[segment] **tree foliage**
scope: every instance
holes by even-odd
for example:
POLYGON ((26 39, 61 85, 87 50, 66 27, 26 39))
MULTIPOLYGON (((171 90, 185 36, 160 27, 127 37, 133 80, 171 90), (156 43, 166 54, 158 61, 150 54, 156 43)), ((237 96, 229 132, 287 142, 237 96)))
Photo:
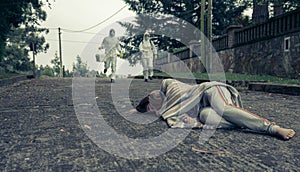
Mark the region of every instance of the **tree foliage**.
POLYGON ((46 67, 40 67, 41 75, 49 76, 50 77, 54 77, 55 76, 54 73, 53 68, 52 68, 48 65, 44 66, 46 67))
MULTIPOLYGON (((277 5, 282 7, 283 8, 283 12, 286 12, 291 11, 297 9, 299 9, 300 5, 300 1, 298 0, 257 0, 259 4, 260 3, 266 3, 270 4, 272 8, 277 5)), ((253 0, 253 4, 254 2, 254 0, 253 0)))
POLYGON ((267 3, 269 4, 271 8, 270 9, 271 16, 275 16, 274 15, 283 13, 291 11, 297 9, 299 9, 300 5, 300 1, 298 0, 270 0, 268 1, 264 0, 263 3, 267 3))
POLYGON ((46 4, 50 5, 48 1, 44 4, 42 1, 34 0, 0 0, 0 30, 1 28, 0 37, 0 67, 4 68, 8 65, 10 66, 17 67, 13 70, 23 70, 28 69, 29 54, 29 47, 30 43, 34 43, 37 47, 35 49, 37 53, 45 51, 49 48, 49 45, 45 43, 45 40, 41 33, 48 33, 48 30, 44 28, 39 28, 40 24, 40 21, 46 21, 46 12, 42 10, 42 6, 46 4), (26 62, 26 68, 23 67, 19 68, 20 65, 25 65, 26 62))
POLYGON ((250 21, 248 17, 243 15, 243 12, 250 7, 251 7, 251 1, 247 0, 243 0, 239 1, 240 0, 236 0, 232 1, 213 1, 213 12, 212 10, 213 16, 212 26, 213 28, 213 34, 216 35, 222 35, 224 30, 230 25, 243 25, 245 26, 249 25, 250 21))
POLYGON ((3 53, 3 57, 1 61, 0 62, 0 66, 2 63, 3 69, 4 67, 7 72, 7 66, 13 66, 13 70, 16 71, 16 70, 21 71, 27 71, 32 69, 32 66, 30 62, 30 57, 31 53, 35 53, 36 54, 40 52, 45 52, 49 48, 49 44, 45 40, 44 36, 39 35, 39 32, 43 32, 43 29, 33 29, 31 30, 27 28, 12 28, 12 29, 7 36, 6 46, 3 53), (33 44, 34 52, 30 52, 30 46, 32 46, 33 44))
MULTIPOLYGON (((163 14, 169 14, 186 21, 194 25, 195 27, 200 28, 200 13, 201 5, 207 6, 207 4, 201 4, 199 0, 172 0, 174 1, 166 0, 158 0, 154 1, 146 0, 124 0, 130 7, 130 9, 134 11, 138 14, 146 13, 163 14)), ((245 9, 249 8, 251 4, 252 0, 232 0, 230 1, 213 1, 213 12, 212 10, 213 18, 213 34, 217 35, 221 34, 223 30, 227 28, 230 24, 235 23, 235 24, 241 21, 242 15, 245 9)))
MULTIPOLYGON (((205 5, 207 9, 207 4, 200 4, 201 0, 176 0, 172 1, 168 0, 157 0, 153 1, 147 0, 123 0, 130 6, 130 10, 134 11, 139 15, 133 23, 120 23, 123 27, 127 28, 129 38, 125 39, 125 45, 131 45, 126 47, 128 53, 124 55, 132 65, 139 59, 137 47, 142 39, 142 35, 146 30, 153 31, 159 30, 163 33, 168 33, 169 36, 155 34, 155 32, 151 32, 151 37, 160 50, 169 51, 187 45, 187 42, 194 40, 200 40, 200 19, 201 5, 205 5), (189 31, 193 33, 188 34, 181 32, 179 28, 185 27, 188 25, 193 25, 194 29, 189 31), (164 17, 154 18, 157 16, 163 15, 164 17)), ((251 0, 233 0, 231 1, 213 1, 213 10, 212 12, 213 16, 212 20, 213 30, 213 35, 216 36, 223 34, 223 31, 231 24, 240 24, 249 25, 249 18, 244 17, 242 14, 251 4, 251 0)))
POLYGON ((54 59, 51 60, 51 64, 53 64, 54 77, 55 76, 59 76, 60 74, 60 59, 56 51, 54 58, 54 59))
MULTIPOLYGON (((169 19, 160 19, 158 20, 151 18, 151 14, 159 14, 173 16, 189 23, 200 29, 200 18, 201 6, 205 5, 207 10, 207 4, 201 4, 201 0, 154 0, 156 1, 148 0, 124 0, 124 2, 130 6, 130 9, 138 14, 150 14, 149 16, 139 15, 133 23, 125 23, 127 22, 120 23, 123 27, 127 28, 128 38, 123 40, 126 49, 128 50, 125 56, 132 65, 139 59, 137 46, 142 39, 141 33, 147 30, 161 30, 178 35, 176 28, 179 24, 181 26, 186 23, 179 22, 172 27, 166 28, 164 24, 169 19)), ((252 22, 249 16, 244 15, 245 10, 250 9, 253 7, 254 0, 232 0, 228 1, 213 1, 212 18, 212 22, 213 36, 217 37, 223 34, 226 29, 232 24, 236 25, 249 26, 252 22)), ((169 37, 165 37, 162 35, 151 34, 152 39, 160 49, 168 51, 181 46, 180 42, 169 37)), ((256 0, 263 3, 276 4, 280 4, 284 10, 284 12, 299 8, 300 0, 256 0)), ((194 39, 199 40, 200 33, 194 31, 194 39)), ((193 40, 182 35, 178 37, 193 40)))
POLYGON ((79 76, 86 76, 88 74, 89 70, 87 66, 87 63, 84 63, 79 55, 78 55, 76 59, 76 63, 73 64, 73 71, 74 75, 79 76))
POLYGON ((28 71, 32 69, 32 64, 30 63, 30 59, 28 58, 27 57, 28 52, 26 50, 22 49, 20 49, 17 45, 13 44, 11 45, 6 46, 5 51, 5 57, 2 62, 4 64, 2 68, 7 72, 18 72, 15 70, 22 71, 28 71))
POLYGON ((288 12, 294 10, 299 9, 300 5, 300 1, 298 0, 254 0, 252 1, 253 5, 253 10, 252 19, 252 23, 255 24, 259 23, 264 22, 270 18, 268 17, 272 17, 280 15, 286 12, 288 12))

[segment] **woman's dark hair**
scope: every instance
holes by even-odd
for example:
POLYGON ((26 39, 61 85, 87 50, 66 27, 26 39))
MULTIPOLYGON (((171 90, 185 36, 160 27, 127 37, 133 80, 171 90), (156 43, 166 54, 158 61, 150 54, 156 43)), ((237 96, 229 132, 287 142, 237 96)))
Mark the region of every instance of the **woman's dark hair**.
POLYGON ((147 97, 143 98, 137 106, 136 109, 137 111, 143 113, 147 112, 147 107, 149 103, 149 96, 145 96, 147 97))

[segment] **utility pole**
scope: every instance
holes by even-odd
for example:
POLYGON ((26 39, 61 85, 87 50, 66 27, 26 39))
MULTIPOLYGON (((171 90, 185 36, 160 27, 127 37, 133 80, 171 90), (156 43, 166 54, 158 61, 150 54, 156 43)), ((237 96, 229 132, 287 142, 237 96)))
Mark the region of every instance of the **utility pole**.
POLYGON ((36 49, 36 44, 34 42, 36 41, 31 41, 29 45, 30 51, 34 52, 33 53, 33 77, 36 78, 36 66, 35 57, 36 53, 35 55, 36 49))
POLYGON ((208 12, 207 19, 207 36, 209 43, 207 44, 208 50, 207 63, 206 65, 208 69, 207 70, 210 74, 212 67, 212 0, 208 0, 208 10, 207 14, 208 12))
POLYGON ((211 45, 212 41, 212 0, 201 0, 201 17, 200 15, 201 24, 200 29, 202 33, 201 34, 201 58, 202 62, 206 69, 206 72, 210 72, 210 71, 212 67, 211 61, 212 63, 212 49, 211 45), (206 1, 207 3, 207 10, 206 7, 206 1), (206 26, 206 30, 205 28, 206 26))
POLYGON ((58 30, 59 38, 59 49, 60 63, 60 75, 61 79, 63 76, 63 72, 62 59, 62 55, 61 40, 61 30, 59 26, 58 30))
MULTIPOLYGON (((206 63, 205 48, 205 12, 206 0, 201 0, 201 14, 200 19, 201 25, 200 23, 200 28, 201 34, 200 32, 201 37, 200 35, 201 41, 201 50, 200 52, 201 56, 201 60, 202 64, 206 67, 206 63)), ((201 71, 204 71, 202 68, 201 71)))
POLYGON ((36 49, 35 44, 34 42, 31 42, 31 46, 33 54, 33 75, 35 79, 36 77, 36 66, 35 57, 35 53, 36 49))

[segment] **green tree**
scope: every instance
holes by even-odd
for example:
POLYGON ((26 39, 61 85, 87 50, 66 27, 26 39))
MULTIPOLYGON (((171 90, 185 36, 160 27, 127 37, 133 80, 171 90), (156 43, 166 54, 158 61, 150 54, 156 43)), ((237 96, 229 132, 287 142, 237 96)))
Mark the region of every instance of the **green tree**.
MULTIPOLYGON (((134 11, 138 14, 151 14, 149 15, 139 15, 133 23, 124 22, 119 24, 127 29, 128 37, 123 40, 125 46, 123 47, 127 50, 124 58, 127 58, 130 64, 134 65, 140 57, 138 54, 138 46, 143 36, 144 31, 149 30, 159 30, 163 33, 167 33, 173 36, 169 37, 163 35, 155 35, 155 33, 151 34, 152 41, 157 45, 160 50, 169 51, 182 47, 192 40, 200 40, 200 34, 198 29, 193 29, 191 33, 188 34, 181 32, 179 28, 189 27, 186 25, 191 24, 200 30, 200 9, 201 5, 199 0, 176 0, 172 1, 168 0, 158 0, 154 1, 146 0, 123 0, 130 6, 130 10, 134 11), (155 18, 152 14, 159 15, 163 15, 164 17, 155 18), (175 18, 174 17, 182 20, 172 20, 175 18), (168 27, 165 27, 167 22, 168 27)), ((231 1, 213 1, 213 35, 215 36, 222 35, 224 30, 231 24, 238 24, 249 25, 249 18, 242 15, 245 9, 247 9, 251 4, 251 0, 235 0, 231 1)))
POLYGON ((88 66, 87 68, 87 63, 82 62, 82 60, 80 56, 78 55, 76 59, 76 63, 74 64, 73 65, 73 71, 74 75, 79 76, 86 76, 89 71, 88 66))
POLYGON ((68 68, 66 71, 65 69, 64 76, 65 77, 72 77, 73 76, 73 72, 71 72, 68 68))
POLYGON ((48 65, 46 65, 43 69, 41 73, 41 75, 45 75, 50 77, 54 77, 54 72, 52 68, 48 65))
POLYGON ((300 1, 298 0, 270 0, 269 3, 271 7, 270 14, 271 12, 270 16, 276 16, 284 13, 287 12, 297 9, 299 9, 300 7, 300 1))
POLYGON ((36 0, 1 0, 0 3, 0 31, 1 29, 0 36, 0 61, 1 63, 3 57, 4 51, 6 44, 6 40, 9 33, 12 28, 18 28, 21 26, 25 27, 25 28, 30 25, 38 25, 40 20, 43 21, 46 19, 46 12, 42 10, 42 6, 47 4, 50 5, 50 2, 46 1, 46 3, 36 0))
POLYGON ((42 65, 40 65, 38 69, 41 71, 45 70, 44 69, 44 66, 42 65))
POLYGON ((253 24, 263 22, 269 19, 269 16, 272 16, 271 17, 280 15, 286 12, 293 11, 291 10, 299 9, 300 5, 300 1, 298 0, 254 0, 252 1, 253 5, 253 12, 252 16, 253 20, 253 24))
POLYGON ((55 76, 59 76, 60 72, 60 59, 56 51, 54 58, 54 59, 51 60, 51 64, 53 64, 54 77, 55 76))
POLYGON ((0 67, 4 68, 7 71, 18 71, 31 70, 33 66, 32 65, 29 59, 30 44, 35 44, 35 53, 44 52, 49 48, 49 44, 45 43, 45 38, 40 34, 44 33, 48 33, 48 30, 44 28, 39 28, 39 21, 43 21, 46 20, 46 12, 41 9, 42 3, 28 0, 23 2, 17 1, 10 1, 10 2, 1 0, 0 4, 1 9, 0 14, 2 14, 2 12, 8 12, 4 16, 0 15, 0 26, 1 30, 0 37, 0 67), (17 19, 11 16, 18 16, 21 15, 21 17, 17 19), (19 9, 20 11, 16 10, 19 9))
POLYGON ((34 51, 36 55, 39 52, 45 52, 49 48, 49 44, 46 43, 44 37, 38 34, 39 32, 43 32, 45 30, 43 29, 30 31, 28 28, 13 28, 10 32, 7 37, 7 43, 5 48, 4 51, 2 60, 0 62, 0 66, 1 66, 7 70, 7 66, 12 66, 14 71, 27 71, 32 70, 32 65, 29 58, 31 54, 30 51, 30 44, 34 43, 34 51))
MULTIPOLYGON (((123 0, 130 6, 130 10, 134 11, 138 14, 146 13, 163 14, 169 14, 186 21, 194 25, 195 27, 200 28, 200 9, 201 5, 199 0, 172 0, 174 1, 166 0, 158 0, 154 1, 146 0, 123 0)), ((251 4, 252 0, 233 0, 229 1, 213 1, 213 7, 214 7, 212 12, 213 16, 213 34, 218 35, 222 34, 222 31, 227 28, 230 24, 238 22, 242 16, 244 10, 248 8, 251 4)), ((207 5, 206 3, 202 5, 207 5)))
POLYGON ((33 66, 32 65, 29 58, 28 57, 28 52, 24 49, 20 49, 16 44, 12 44, 5 47, 5 56, 3 60, 2 58, 2 69, 3 67, 6 72, 12 72, 14 73, 20 71, 27 71, 31 70, 33 66))
POLYGON ((251 7, 251 0, 233 0, 231 1, 213 1, 213 10, 212 12, 213 16, 212 23, 213 31, 213 35, 221 35, 223 34, 225 29, 229 27, 228 26, 233 24, 248 25, 250 21, 248 20, 247 16, 243 16, 243 12, 247 9, 251 7))

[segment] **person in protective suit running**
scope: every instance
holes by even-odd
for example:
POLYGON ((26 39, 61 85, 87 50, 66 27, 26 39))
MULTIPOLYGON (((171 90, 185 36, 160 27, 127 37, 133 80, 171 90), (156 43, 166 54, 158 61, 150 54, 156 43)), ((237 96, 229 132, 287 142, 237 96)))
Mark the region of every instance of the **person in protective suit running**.
POLYGON ((104 72, 105 74, 110 66, 111 68, 111 74, 110 76, 111 82, 114 82, 116 78, 116 73, 117 55, 117 51, 121 52, 121 48, 119 43, 119 39, 115 37, 115 30, 113 29, 112 28, 109 32, 109 36, 105 37, 103 40, 102 45, 98 48, 101 49, 105 49, 105 55, 104 68, 104 72))

